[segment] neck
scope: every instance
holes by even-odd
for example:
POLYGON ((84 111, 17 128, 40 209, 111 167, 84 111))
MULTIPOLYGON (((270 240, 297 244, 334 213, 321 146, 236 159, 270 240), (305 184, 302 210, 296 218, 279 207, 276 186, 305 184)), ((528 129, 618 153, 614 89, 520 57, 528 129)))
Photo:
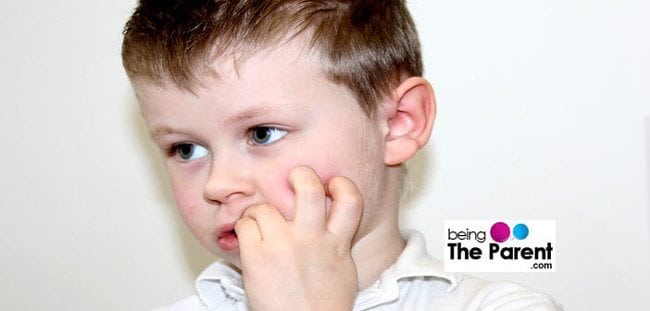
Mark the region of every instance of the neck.
POLYGON ((394 264, 404 248, 405 242, 402 238, 400 233, 398 224, 395 218, 389 216, 388 223, 380 224, 375 230, 359 239, 352 248, 352 256, 357 266, 359 289, 362 289, 371 286, 381 275, 384 271, 394 264))
POLYGON ((401 181, 404 171, 400 165, 399 167, 387 167, 384 176, 383 182, 378 183, 379 188, 375 191, 383 194, 377 201, 367 202, 368 206, 376 207, 364 209, 364 214, 361 220, 361 226, 368 229, 364 232, 357 231, 351 251, 353 259, 357 267, 359 289, 367 288, 376 282, 384 271, 394 264, 405 247, 405 242, 402 238, 399 229, 399 215, 400 195, 401 181))

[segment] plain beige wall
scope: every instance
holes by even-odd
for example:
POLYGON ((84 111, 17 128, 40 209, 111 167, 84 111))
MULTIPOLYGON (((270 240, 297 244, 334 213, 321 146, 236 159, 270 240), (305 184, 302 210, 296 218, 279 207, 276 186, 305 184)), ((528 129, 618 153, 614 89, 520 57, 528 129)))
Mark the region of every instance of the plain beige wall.
MULTIPOLYGON (((412 203, 405 210, 403 224, 424 231, 433 254, 442 255, 442 224, 445 219, 557 219, 558 228, 558 260, 556 273, 484 274, 485 278, 515 280, 554 295, 571 310, 633 310, 645 305, 648 271, 648 150, 644 121, 650 114, 650 8, 647 1, 417 1, 410 2, 421 33, 428 77, 435 84, 440 109, 431 144, 411 165, 412 178, 416 183, 412 203)), ((194 242, 176 216, 162 166, 147 138, 119 58, 122 28, 136 1, 4 1, 0 5, 0 190, 0 310, 142 310, 166 304, 193 292, 193 278, 213 259, 194 242)))

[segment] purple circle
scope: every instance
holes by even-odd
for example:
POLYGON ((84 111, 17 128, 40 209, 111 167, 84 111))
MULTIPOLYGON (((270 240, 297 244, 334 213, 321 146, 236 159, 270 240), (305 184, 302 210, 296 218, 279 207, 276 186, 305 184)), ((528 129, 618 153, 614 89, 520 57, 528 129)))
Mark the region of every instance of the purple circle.
POLYGON ((505 241, 509 238, 510 234, 510 229, 508 225, 506 223, 502 222, 497 222, 491 226, 490 234, 493 240, 500 243, 505 241))

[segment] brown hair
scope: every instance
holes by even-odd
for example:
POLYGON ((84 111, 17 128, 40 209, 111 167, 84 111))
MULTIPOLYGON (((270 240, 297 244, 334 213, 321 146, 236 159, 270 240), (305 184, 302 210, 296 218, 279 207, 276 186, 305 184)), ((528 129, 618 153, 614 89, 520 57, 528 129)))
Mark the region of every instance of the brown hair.
POLYGON ((123 64, 130 79, 143 78, 160 85, 170 82, 177 87, 191 91, 203 76, 210 71, 210 66, 215 59, 227 53, 245 57, 265 48, 292 33, 296 35, 308 31, 311 36, 311 47, 317 49, 324 59, 325 73, 332 81, 345 85, 353 91, 363 109, 370 115, 378 103, 398 84, 403 76, 421 76, 423 72, 419 43, 414 24, 403 0, 184 0, 140 0, 139 5, 125 26, 122 53, 123 64))

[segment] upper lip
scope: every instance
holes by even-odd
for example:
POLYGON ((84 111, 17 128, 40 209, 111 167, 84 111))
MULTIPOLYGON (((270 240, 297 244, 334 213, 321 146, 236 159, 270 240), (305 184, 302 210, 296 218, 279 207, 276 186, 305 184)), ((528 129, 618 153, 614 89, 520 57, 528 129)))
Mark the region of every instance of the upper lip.
POLYGON ((234 222, 232 223, 228 223, 221 225, 218 229, 218 238, 220 238, 232 233, 234 233, 235 224, 234 222))
POLYGON ((245 202, 242 200, 238 200, 235 205, 233 201, 226 204, 222 204, 220 208, 230 210, 224 214, 221 220, 225 222, 217 226, 217 238, 221 238, 227 235, 234 233, 235 225, 236 223, 247 208, 254 205, 249 202, 245 202))

